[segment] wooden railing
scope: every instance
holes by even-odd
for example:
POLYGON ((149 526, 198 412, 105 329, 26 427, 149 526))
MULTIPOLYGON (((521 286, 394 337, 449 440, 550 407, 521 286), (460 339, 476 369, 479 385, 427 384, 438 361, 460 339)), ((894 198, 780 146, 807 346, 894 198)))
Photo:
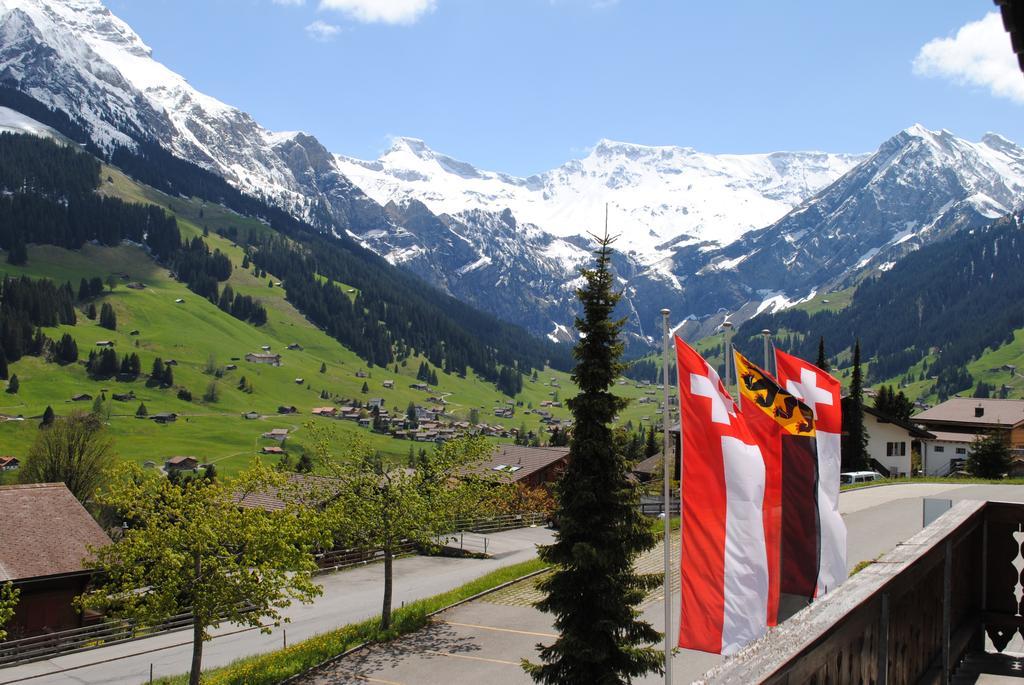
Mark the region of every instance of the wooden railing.
POLYGON ((823 599, 818 600, 704 676, 702 683, 878 683, 949 683, 958 663, 968 652, 984 652, 986 635, 999 652, 1024 624, 1015 588, 1021 581, 1024 558, 1017 562, 1024 542, 1024 504, 966 501, 959 503, 919 533, 861 571, 823 599))

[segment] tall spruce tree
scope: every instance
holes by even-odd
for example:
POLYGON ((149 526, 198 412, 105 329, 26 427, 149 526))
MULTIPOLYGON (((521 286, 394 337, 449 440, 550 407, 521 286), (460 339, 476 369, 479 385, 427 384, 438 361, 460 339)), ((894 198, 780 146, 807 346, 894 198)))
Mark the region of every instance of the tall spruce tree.
POLYGON ((821 369, 826 372, 830 370, 825 351, 824 337, 820 335, 819 340, 818 351, 816 365, 821 369))
POLYGON ((636 574, 633 564, 638 554, 654 546, 656 539, 638 509, 639 492, 629 483, 627 460, 613 438, 612 419, 626 402, 609 392, 623 367, 619 360, 623 351, 620 334, 624 321, 611 318, 621 293, 613 291, 613 275, 610 270, 612 239, 606 235, 598 241, 595 268, 581 270, 586 283, 577 293, 585 314, 575 322, 582 337, 573 350, 577 363, 572 376, 580 393, 568 403, 575 419, 568 468, 556 487, 559 528, 553 544, 540 548, 539 556, 556 570, 538 585, 545 595, 536 607, 555 616, 554 624, 560 635, 553 644, 540 647, 541 664, 522 663, 536 683, 567 685, 630 683, 637 676, 663 668, 663 654, 650 646, 662 637, 651 625, 641 619, 637 606, 647 591, 661 582, 660 574, 636 574))
POLYGON ((853 355, 853 367, 848 399, 843 409, 843 421, 846 425, 843 438, 841 462, 844 468, 850 470, 861 470, 867 466, 867 436, 864 425, 863 412, 863 381, 862 376, 859 338, 855 343, 853 355))

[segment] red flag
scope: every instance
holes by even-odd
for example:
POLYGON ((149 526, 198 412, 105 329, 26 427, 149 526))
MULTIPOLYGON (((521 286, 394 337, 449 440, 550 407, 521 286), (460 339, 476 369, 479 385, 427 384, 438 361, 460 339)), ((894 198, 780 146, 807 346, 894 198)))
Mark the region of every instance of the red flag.
POLYGON ((839 381, 815 365, 776 349, 775 353, 777 373, 780 384, 806 404, 814 414, 816 430, 817 512, 820 535, 820 556, 815 595, 820 596, 835 588, 847 578, 846 549, 846 528, 839 511, 839 496, 841 416, 841 385, 839 381))
POLYGON ((681 594, 680 647, 730 655, 767 631, 769 580, 763 511, 765 492, 765 459, 715 370, 680 338, 676 337, 682 452, 681 487, 681 594))

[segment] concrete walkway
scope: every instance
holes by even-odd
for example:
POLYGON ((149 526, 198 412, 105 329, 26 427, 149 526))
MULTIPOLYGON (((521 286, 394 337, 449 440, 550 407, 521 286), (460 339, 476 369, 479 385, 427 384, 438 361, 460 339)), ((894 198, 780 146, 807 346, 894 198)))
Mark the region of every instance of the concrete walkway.
MULTIPOLYGON (((380 614, 383 589, 383 565, 378 563, 321 576, 318 580, 325 593, 311 605, 294 605, 286 612, 292 621, 266 635, 254 629, 241 630, 239 626, 227 625, 214 632, 215 638, 204 646, 204 667, 217 667, 243 657, 280 648, 287 636, 288 645, 344 625, 380 614)), ((191 632, 185 630, 0 670, 0 684, 18 682, 69 685, 124 683, 135 685, 148 681, 151 663, 156 677, 181 674, 188 670, 191 658, 191 632)), ((526 528, 487 535, 490 559, 464 559, 413 556, 395 561, 394 606, 435 595, 457 587, 499 568, 536 557, 536 545, 552 541, 552 531, 544 528, 526 528)), ((482 547, 482 536, 473 536, 473 543, 482 547)))

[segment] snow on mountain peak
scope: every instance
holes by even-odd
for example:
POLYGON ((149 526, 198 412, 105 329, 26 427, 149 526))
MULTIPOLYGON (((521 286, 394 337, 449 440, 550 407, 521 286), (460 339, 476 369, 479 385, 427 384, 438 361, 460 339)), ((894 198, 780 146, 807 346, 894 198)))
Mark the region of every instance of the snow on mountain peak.
POLYGON ((584 236, 603 220, 605 202, 611 205, 613 230, 623 235, 619 247, 647 264, 666 257, 664 245, 709 240, 726 244, 753 228, 770 223, 853 167, 863 156, 819 153, 778 153, 747 155, 715 155, 675 146, 651 146, 601 139, 583 159, 572 160, 555 169, 527 178, 484 170, 434 151, 418 138, 396 138, 389 150, 373 162, 337 156, 340 170, 381 205, 410 198, 419 200, 436 213, 455 215, 477 208, 497 213, 509 209, 520 222, 534 225, 556 237, 584 236))

